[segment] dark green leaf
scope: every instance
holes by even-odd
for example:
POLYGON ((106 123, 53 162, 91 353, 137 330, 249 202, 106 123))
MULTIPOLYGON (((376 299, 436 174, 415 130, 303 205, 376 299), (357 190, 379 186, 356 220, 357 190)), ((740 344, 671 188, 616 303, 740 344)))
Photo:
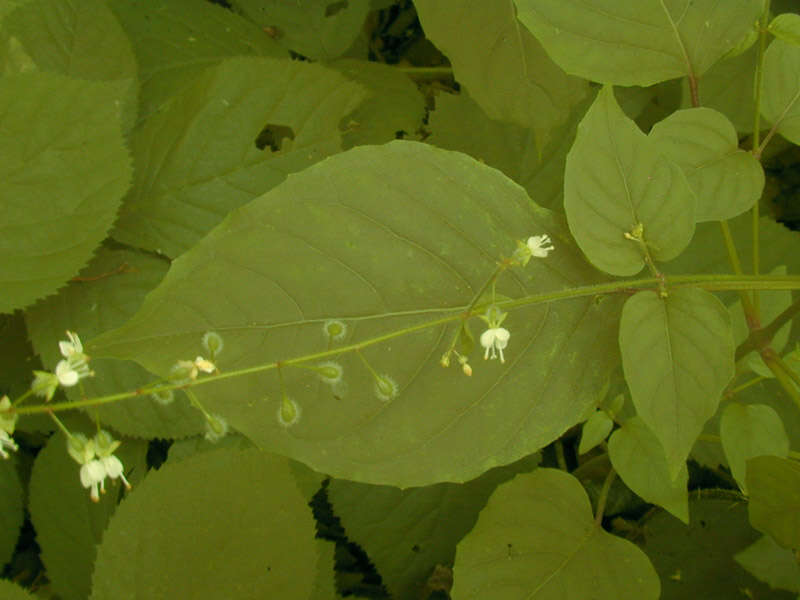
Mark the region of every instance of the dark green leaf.
POLYGON ((757 529, 772 536, 777 543, 786 548, 800 548, 800 465, 797 461, 774 456, 760 456, 748 460, 746 464, 746 483, 750 494, 749 509, 750 523, 757 529))

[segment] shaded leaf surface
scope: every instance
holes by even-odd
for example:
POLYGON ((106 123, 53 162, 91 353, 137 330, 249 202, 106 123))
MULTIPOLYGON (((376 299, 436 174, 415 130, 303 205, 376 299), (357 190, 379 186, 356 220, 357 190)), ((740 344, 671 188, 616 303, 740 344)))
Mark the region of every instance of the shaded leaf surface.
POLYGON ((800 593, 800 568, 791 550, 780 547, 770 536, 765 535, 742 551, 735 555, 735 560, 752 574, 760 580, 774 588, 789 590, 795 593, 800 593))
MULTIPOLYGON (((363 341, 461 312, 492 272, 498 257, 514 250, 514 240, 548 231, 557 248, 553 255, 502 275, 497 294, 511 296, 563 289, 599 276, 583 260, 560 219, 530 202, 523 190, 496 171, 463 155, 412 142, 394 142, 380 147, 360 147, 338 155, 288 178, 287 182, 235 212, 187 254, 175 261, 161 286, 149 296, 139 314, 119 330, 107 333, 86 347, 94 355, 133 359, 162 377, 177 359, 197 356, 204 331, 216 330, 226 341, 219 368, 228 371, 326 351, 323 322, 340 318, 348 327, 343 344, 363 341)), ((281 388, 276 373, 268 371, 196 388, 203 402, 261 447, 296 459, 321 472, 352 480, 409 487, 445 481, 465 481, 534 452, 579 421, 596 399, 596 391, 618 360, 614 347, 618 301, 582 299, 548 305, 533 305, 513 312, 504 323, 513 332, 504 362, 474 362, 474 375, 467 379, 459 369, 444 370, 438 362, 455 332, 452 326, 436 325, 361 350, 365 360, 398 381, 399 397, 383 404, 374 393, 375 382, 353 353, 336 357, 345 370, 342 389, 331 389, 306 370, 283 368, 286 390, 304 410, 299 424, 287 431, 276 420, 281 388)))
POLYGON ((637 243, 625 237, 639 225, 643 226, 643 235, 654 258, 660 262, 674 258, 688 245, 694 231, 696 199, 681 169, 663 156, 655 145, 622 111, 616 101, 611 87, 606 86, 601 91, 579 125, 577 135, 566 161, 564 197, 565 209, 571 232, 588 259, 597 267, 611 274, 623 276, 637 274, 644 265, 644 254, 637 243))
POLYGON ((357 106, 363 95, 361 88, 330 69, 304 62, 264 58, 241 58, 227 60, 205 71, 163 111, 155 115, 133 135, 132 146, 137 167, 133 190, 126 200, 112 236, 119 241, 174 257, 185 251, 220 221, 227 213, 281 182, 288 173, 298 171, 341 149, 340 120, 357 106), (292 129, 293 139, 276 140, 276 149, 258 147, 256 141, 261 131, 269 125, 292 129))
POLYGON ((306 600, 311 593, 317 562, 313 518, 304 498, 298 491, 285 460, 259 451, 220 450, 170 463, 151 473, 117 510, 98 550, 91 598, 119 600, 156 597, 281 598, 289 600, 306 600))
POLYGON ((493 598, 499 600, 523 598, 542 600, 566 600, 576 598, 656 600, 659 596, 659 579, 643 552, 631 542, 609 534, 595 524, 588 497, 578 481, 561 470, 539 469, 532 474, 519 476, 498 488, 481 514, 475 527, 458 546, 454 570, 455 580, 452 597, 464 599, 493 598))
POLYGON ((669 79, 690 75, 700 77, 727 52, 736 46, 752 27, 761 10, 761 2, 757 0, 729 0, 723 3, 716 0, 599 0, 588 4, 580 0, 516 0, 520 20, 537 37, 557 63, 569 73, 599 82, 624 86, 637 85, 647 86, 669 79))
POLYGON ((23 490, 17 470, 17 459, 7 459, 0 462, 0 565, 5 565, 13 556, 20 530, 23 523, 23 490))
POLYGON ((370 8, 370 0, 302 0, 294 2, 287 2, 280 0, 232 0, 231 4, 240 12, 259 26, 269 31, 279 44, 308 58, 322 60, 332 60, 343 55, 358 37, 370 8))
POLYGON ((364 548, 393 598, 418 598, 425 582, 437 565, 448 565, 453 563, 457 543, 470 531, 489 497, 498 485, 520 473, 534 469, 539 461, 538 454, 510 465, 493 469, 475 480, 462 484, 445 483, 403 490, 394 487, 366 485, 343 480, 333 480, 328 489, 329 498, 346 531, 348 538, 364 548))
POLYGON ((624 372, 637 412, 665 448, 670 475, 675 479, 706 421, 715 413, 723 390, 734 374, 734 347, 729 316, 723 305, 710 293, 700 289, 686 288, 669 291, 667 299, 662 299, 654 292, 639 292, 626 301, 622 314, 619 337, 624 372))
POLYGON ((512 0, 501 0, 490 3, 479 0, 416 0, 415 6, 426 35, 450 60, 457 80, 466 87, 472 97, 492 119, 510 122, 532 130, 539 145, 543 146, 553 129, 566 120, 569 110, 585 96, 588 90, 585 82, 566 75, 548 56, 537 40, 518 22, 512 0))
POLYGON ((128 153, 123 144, 120 120, 120 84, 90 82, 42 72, 3 77, 0 81, 0 155, 4 156, 0 170, 0 195, 4 208, 3 222, 0 226, 0 284, 4 288, 0 300, 0 312, 9 312, 57 290, 87 262, 102 239, 106 236, 130 182, 131 170, 128 153))
POLYGON ((761 456, 747 460, 746 483, 750 492, 749 513, 751 523, 756 529, 772 536, 778 544, 786 548, 800 548, 800 465, 796 461, 774 456, 761 456))
POLYGON ((762 85, 762 96, 761 113, 777 127, 777 131, 795 144, 800 143, 800 46, 775 39, 764 54, 764 65, 762 85))
POLYGON ((690 525, 685 525, 666 512, 657 512, 644 522, 642 527, 645 537, 644 549, 658 573, 662 586, 662 600, 685 600, 689 598, 702 598, 706 600, 728 600, 742 596, 742 590, 749 590, 753 597, 766 600, 793 600, 795 596, 779 591, 772 591, 740 566, 734 558, 737 552, 747 547, 759 537, 747 522, 746 508, 739 494, 720 490, 709 490, 700 495, 693 493, 690 499, 690 525))

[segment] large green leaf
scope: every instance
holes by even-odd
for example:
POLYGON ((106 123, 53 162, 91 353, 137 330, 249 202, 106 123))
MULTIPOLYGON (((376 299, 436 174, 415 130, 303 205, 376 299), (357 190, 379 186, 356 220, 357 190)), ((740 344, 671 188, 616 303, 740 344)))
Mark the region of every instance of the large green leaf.
MULTIPOLYGON (((116 507, 121 486, 119 480, 113 483, 105 482, 107 492, 96 504, 90 501, 89 491, 81 486, 79 475, 80 466, 68 455, 66 440, 63 434, 57 432, 37 456, 31 477, 29 508, 41 550, 41 555, 54 590, 65 600, 84 600, 90 594, 92 571, 97 552, 97 545, 103 537, 109 519, 116 507)), ((146 443, 125 441, 115 453, 123 463, 126 476, 136 488, 144 475, 146 443)), ((92 435, 91 430, 83 432, 92 435)))
MULTIPOLYGON (((38 354, 51 372, 61 357, 57 341, 66 339, 65 330, 75 331, 85 340, 125 323, 140 307, 145 295, 161 281, 168 268, 166 260, 141 252, 102 248, 77 278, 57 294, 39 302, 25 312, 30 337, 38 354)), ((147 396, 134 398, 90 409, 103 423, 126 435, 147 438, 178 438, 204 431, 204 421, 198 410, 191 407, 184 395, 179 393, 172 404, 165 406, 147 396)), ((137 388, 154 381, 153 376, 134 362, 102 359, 92 359, 91 366, 97 376, 82 381, 83 391, 73 387, 65 390, 70 400, 78 400, 82 395, 99 396, 137 388)))
POLYGON ((314 583, 317 561, 313 518, 304 498, 297 490, 286 460, 258 451, 219 450, 168 464, 150 474, 117 510, 98 550, 91 599, 96 600, 120 600, 146 598, 280 598, 286 600, 307 600, 314 583))
POLYGON ((684 463, 680 469, 677 479, 673 480, 670 473, 663 447, 657 438, 640 417, 635 417, 626 421, 621 428, 614 432, 608 442, 609 457, 613 466, 627 486, 644 500, 661 506, 685 523, 689 522, 688 501, 688 471, 684 463))
POLYGON ((280 0, 232 0, 231 4, 245 16, 266 30, 284 47, 311 59, 331 60, 342 56, 354 42, 360 33, 370 8, 370 0, 349 0, 344 2, 335 0, 298 0, 291 2, 280 0))
POLYGON ((591 98, 574 106, 567 121, 556 129, 549 142, 539 151, 533 130, 511 123, 491 119, 469 95, 463 90, 459 95, 441 94, 436 97, 436 108, 430 114, 427 128, 431 135, 424 140, 438 147, 463 152, 499 170, 525 188, 531 198, 541 206, 559 211, 563 210, 563 186, 566 155, 574 140, 577 124, 590 103, 591 98))
POLYGON ((778 132, 795 144, 800 143, 800 46, 777 39, 768 47, 764 57, 764 67, 762 83, 762 94, 761 113, 775 125, 778 132))
POLYGON ((539 145, 543 146, 552 130, 566 119, 572 106, 578 103, 587 92, 586 82, 567 76, 547 55, 539 43, 517 20, 512 0, 489 2, 481 0, 416 0, 414 4, 427 37, 447 55, 453 67, 455 77, 469 92, 471 96, 492 119, 511 122, 532 130, 539 145))
POLYGON ((753 26, 761 11, 762 0, 599 0, 588 3, 581 0, 516 0, 520 20, 541 42, 556 62, 569 73, 599 82, 620 85, 651 85, 660 81, 686 76, 700 77, 725 54, 737 45, 753 26))
POLYGON ((757 529, 772 536, 778 544, 786 548, 800 548, 800 462, 775 456, 760 456, 748 460, 746 464, 746 484, 750 493, 749 502, 749 515, 751 524, 757 529))
POLYGON ((680 167, 663 156, 655 145, 622 111, 616 101, 611 86, 603 88, 579 125, 577 135, 566 161, 564 199, 566 213, 571 232, 590 261, 599 268, 614 275, 635 275, 645 265, 644 254, 638 243, 626 237, 642 225, 644 238, 655 260, 664 261, 674 258, 688 245, 694 231, 696 199, 680 167))
POLYGON ((105 81, 121 80, 125 85, 120 87, 124 104, 123 113, 124 130, 128 131, 133 124, 137 108, 137 65, 130 42, 115 17, 103 0, 33 0, 26 3, 3 20, 3 28, 20 50, 26 53, 38 68, 82 79, 105 81))
POLYGON ((734 346, 729 316, 724 306, 709 292, 694 288, 670 290, 668 298, 662 298, 655 292, 640 292, 626 300, 620 323, 619 339, 625 376, 638 414, 657 437, 665 449, 670 476, 674 479, 681 470, 692 447, 707 420, 715 413, 723 390, 734 375, 734 346))
POLYGON ((233 58, 207 70, 164 109, 135 132, 132 143, 137 168, 134 186, 124 205, 113 235, 119 241, 175 257, 190 247, 221 220, 227 213, 281 182, 288 173, 295 172, 341 149, 340 120, 357 106, 363 95, 363 89, 330 69, 305 62, 264 58, 233 58), (274 128, 273 138, 260 148, 257 139, 266 126, 274 128))
POLYGON ((0 168, 0 197, 4 212, 0 232, 0 284, 4 292, 0 296, 0 312, 9 312, 57 290, 87 262, 111 226, 123 195, 129 186, 131 174, 130 159, 123 143, 120 121, 120 89, 125 84, 90 82, 42 72, 0 78, 0 154, 3 158, 0 168))
POLYGON ((631 542, 607 533, 595 523, 587 495, 577 480, 565 472, 552 469, 540 469, 529 475, 521 475, 497 489, 482 512, 475 527, 458 546, 454 572, 453 597, 461 599, 491 599, 568 600, 582 598, 601 600, 645 600, 658 598, 660 587, 657 575, 643 552, 631 542))
POLYGON ((758 160, 750 153, 740 149, 736 132, 732 124, 723 114, 708 108, 694 108, 675 112, 654 126, 648 137, 657 144, 658 149, 682 168, 697 199, 695 219, 699 221, 722 220, 730 219, 750 209, 761 196, 764 185, 764 172, 758 160))
MULTIPOLYGON (((344 343, 360 342, 461 312, 494 271, 497 259, 514 251, 516 239, 548 232, 557 248, 551 255, 501 276, 496 291, 505 296, 544 293, 598 280, 599 274, 584 261, 559 217, 534 205, 521 188, 496 171, 464 155, 413 142, 395 141, 383 146, 354 148, 289 177, 282 185, 235 212, 187 254, 174 261, 168 275, 130 322, 86 345, 92 355, 132 359, 163 377, 176 360, 197 356, 204 331, 217 330, 226 340, 218 365, 223 372, 325 351, 324 322, 339 318, 349 326, 344 343)), ((435 325, 360 350, 379 373, 388 372, 399 384, 399 398, 384 404, 374 394, 375 382, 353 352, 336 359, 344 366, 343 387, 332 391, 307 370, 285 368, 281 371, 289 393, 305 409, 300 423, 287 431, 276 420, 281 390, 277 373, 268 371, 197 387, 200 398, 261 447, 296 459, 319 471, 350 480, 410 487, 445 481, 466 481, 495 466, 510 463, 541 448, 583 418, 610 370, 619 363, 615 342, 619 303, 611 297, 598 301, 586 298, 545 305, 531 305, 511 313, 503 325, 512 332, 504 362, 473 363, 474 376, 466 378, 459 368, 443 369, 438 362, 456 332, 453 325, 435 325)))
POLYGON ((150 0, 143 2, 136 0, 107 0, 131 40, 139 66, 141 87, 139 120, 145 120, 165 107, 174 95, 190 86, 195 77, 205 69, 225 58, 236 56, 262 56, 285 57, 288 53, 258 27, 230 11, 212 3, 193 0, 150 0))
POLYGON ((539 463, 539 455, 533 455, 511 465, 491 470, 475 480, 462 484, 443 483, 425 487, 402 490, 395 487, 366 485, 342 480, 333 480, 328 488, 328 494, 335 513, 340 519, 349 540, 357 543, 365 550, 391 596, 397 600, 418 598, 425 581, 437 565, 452 565, 455 555, 456 545, 472 528, 489 497, 497 486, 519 473, 531 471, 539 463))

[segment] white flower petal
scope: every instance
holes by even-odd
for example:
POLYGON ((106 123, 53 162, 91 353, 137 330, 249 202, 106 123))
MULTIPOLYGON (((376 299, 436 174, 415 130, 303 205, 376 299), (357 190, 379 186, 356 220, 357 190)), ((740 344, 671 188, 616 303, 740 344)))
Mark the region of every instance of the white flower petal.
POLYGON ((79 381, 80 377, 78 372, 72 369, 72 368, 67 360, 61 360, 56 367, 55 374, 60 384, 66 387, 74 386, 79 381))

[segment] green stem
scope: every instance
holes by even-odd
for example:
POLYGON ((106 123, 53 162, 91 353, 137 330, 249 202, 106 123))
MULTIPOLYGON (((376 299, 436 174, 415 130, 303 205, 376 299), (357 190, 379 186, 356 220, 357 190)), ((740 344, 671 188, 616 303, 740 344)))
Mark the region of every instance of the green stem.
POLYGON ((56 424, 60 430, 64 433, 68 440, 73 438, 73 436, 63 423, 55 414, 53 411, 48 411, 51 418, 56 424))
POLYGON ((595 520, 595 524, 598 528, 601 526, 609 492, 616 475, 616 471, 611 467, 605 479, 598 498, 595 520))
MULTIPOLYGON (((15 410, 19 414, 31 414, 97 406, 143 395, 210 384, 237 377, 264 372, 275 368, 279 365, 286 366, 334 357, 385 342, 405 335, 448 324, 463 318, 464 309, 455 307, 453 314, 378 336, 356 343, 307 355, 201 377, 187 384, 174 383, 152 386, 95 398, 25 407, 15 410)), ((726 275, 681 275, 668 277, 668 283, 672 288, 697 287, 711 291, 758 289, 769 290, 800 290, 800 276, 771 274, 762 276, 726 275)), ((532 295, 518 299, 498 302, 496 306, 505 310, 550 303, 561 300, 576 299, 611 294, 628 294, 641 289, 657 289, 661 281, 655 277, 635 280, 622 280, 532 295)))
POLYGON ((200 402, 196 395, 193 391, 189 389, 185 389, 184 391, 189 399, 191 405, 202 413, 206 420, 211 421, 211 416, 205 408, 200 402))

